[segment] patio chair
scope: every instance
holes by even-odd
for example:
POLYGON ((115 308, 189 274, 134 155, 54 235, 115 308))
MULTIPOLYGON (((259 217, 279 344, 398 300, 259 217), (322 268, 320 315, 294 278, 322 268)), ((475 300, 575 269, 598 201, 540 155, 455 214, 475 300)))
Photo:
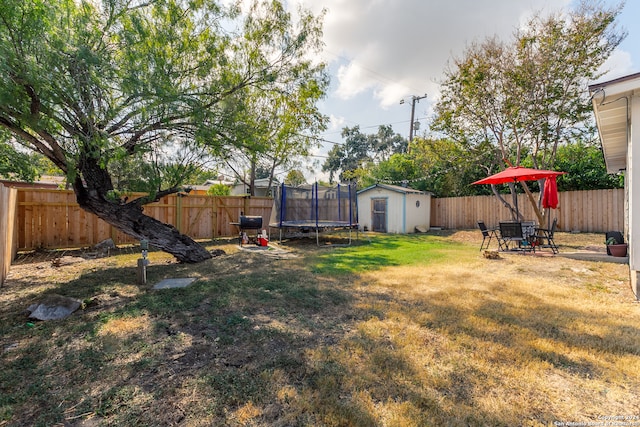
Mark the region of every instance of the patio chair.
POLYGON ((490 229, 486 227, 484 221, 478 221, 477 224, 482 233, 483 239, 480 250, 488 249, 491 242, 492 238, 498 238, 497 234, 495 229, 490 229), (484 245, 486 241, 486 246, 484 245))
POLYGON ((534 242, 538 242, 540 247, 547 248, 551 248, 553 253, 556 254, 560 251, 554 241, 554 234, 556 230, 557 226, 557 218, 554 218, 550 229, 537 228, 534 237, 533 235, 534 242))
POLYGON ((501 250, 506 251, 514 249, 525 251, 531 250, 535 252, 535 246, 523 235, 522 224, 518 222, 499 222, 499 231, 498 242, 501 250))

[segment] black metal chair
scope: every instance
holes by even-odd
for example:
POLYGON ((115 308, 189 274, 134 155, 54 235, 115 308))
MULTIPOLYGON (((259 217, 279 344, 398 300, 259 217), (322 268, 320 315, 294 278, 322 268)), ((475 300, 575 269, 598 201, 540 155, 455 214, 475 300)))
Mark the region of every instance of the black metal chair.
POLYGON ((522 224, 518 222, 502 222, 498 224, 500 233, 498 239, 500 250, 507 251, 512 249, 516 249, 524 251, 529 251, 531 250, 535 252, 535 246, 523 235, 522 224))
POLYGON ((544 248, 551 248, 553 253, 556 254, 559 252, 558 246, 556 244, 554 240, 554 236, 557 226, 557 218, 554 218, 550 229, 537 228, 534 237, 533 235, 534 242, 538 243, 538 246, 544 248))
POLYGON ((486 227, 484 221, 478 221, 477 224, 482 233, 483 237, 483 242, 482 240, 480 251, 485 250, 483 249, 488 249, 491 242, 492 238, 498 238, 497 234, 495 229, 490 229, 486 227), (484 245, 486 241, 486 246, 484 245))

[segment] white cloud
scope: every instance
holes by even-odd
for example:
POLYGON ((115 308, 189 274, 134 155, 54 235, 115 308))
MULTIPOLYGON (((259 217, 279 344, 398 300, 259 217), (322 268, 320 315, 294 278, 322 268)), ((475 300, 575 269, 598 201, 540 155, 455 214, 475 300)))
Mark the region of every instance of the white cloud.
POLYGON ((330 132, 336 131, 340 131, 343 127, 345 123, 345 121, 343 117, 338 117, 332 114, 329 116, 330 120, 328 130, 330 132))
POLYGON ((633 73, 633 61, 630 53, 621 49, 617 49, 602 66, 601 71, 607 73, 599 80, 605 81, 610 80, 633 73))
POLYGON ((338 87, 335 91, 335 95, 339 98, 345 100, 351 99, 359 94, 375 87, 376 83, 369 78, 364 70, 355 63, 352 62, 347 65, 341 65, 337 72, 338 87))
POLYGON ((326 44, 326 60, 340 62, 339 70, 336 76, 335 94, 339 99, 348 100, 368 90, 373 90, 380 106, 384 108, 394 104, 400 97, 416 93, 437 90, 437 83, 448 60, 452 55, 459 55, 468 42, 495 34, 506 38, 530 15, 532 10, 554 11, 569 1, 530 0, 526 2, 515 2, 511 0, 452 0, 445 2, 414 0, 399 1, 395 0, 307 0, 305 6, 317 12, 323 7, 327 9, 324 30, 324 40, 326 44))
MULTIPOLYGON (((439 82, 450 58, 460 56, 469 43, 495 35, 506 40, 536 12, 551 13, 577 5, 578 0, 439 0, 295 0, 288 5, 292 11, 300 4, 318 14, 323 8, 327 10, 324 22, 324 40, 326 47, 322 55, 333 80, 327 97, 322 104, 322 111, 333 116, 329 139, 337 141, 341 139, 334 131, 339 127, 359 125, 363 132, 374 131, 379 124, 393 124, 396 131, 407 138, 411 108, 399 104, 400 99, 427 93, 428 97, 416 105, 416 116, 423 118, 432 114, 434 102, 439 98, 439 82)), ((640 2, 628 2, 620 19, 629 32, 629 37, 607 63, 607 68, 613 70, 607 77, 615 78, 633 72, 633 59, 638 60, 640 43, 635 24, 640 8, 640 2)), ((607 5, 617 4, 618 0, 604 0, 607 5)), ((426 120, 421 130, 426 129, 426 120)))

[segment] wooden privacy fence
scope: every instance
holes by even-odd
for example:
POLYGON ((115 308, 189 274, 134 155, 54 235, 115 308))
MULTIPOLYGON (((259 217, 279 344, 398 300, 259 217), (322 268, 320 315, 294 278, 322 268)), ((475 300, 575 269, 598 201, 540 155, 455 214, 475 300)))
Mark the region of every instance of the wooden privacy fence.
MULTIPOLYGON (((0 186, 0 237, 0 274, 5 274, 6 266, 16 251, 40 248, 62 248, 91 246, 107 238, 112 238, 116 244, 136 243, 134 239, 120 232, 95 216, 79 208, 72 191, 28 188, 11 189, 0 186)), ((238 221, 240 214, 262 216, 265 229, 269 222, 273 202, 271 198, 240 196, 171 195, 144 207, 145 213, 163 222, 171 224, 184 233, 197 240, 206 240, 237 235, 238 229, 229 223, 238 221)), ((563 192, 559 194, 559 208, 551 213, 551 217, 557 216, 559 229, 563 231, 603 232, 624 229, 624 189, 563 192)), ((431 199, 431 225, 452 229, 477 229, 477 220, 483 220, 489 227, 496 227, 501 220, 510 220, 509 211, 493 196, 466 197, 431 199)), ((535 219, 533 211, 525 195, 519 195, 519 206, 526 219, 535 219)))
MULTIPOLYGON (((120 232, 96 216, 81 209, 76 202, 75 195, 72 191, 40 189, 18 189, 17 216, 18 249, 23 250, 42 248, 63 248, 91 246, 110 237, 117 245, 135 243, 135 239, 120 232)), ((174 194, 163 198, 157 202, 143 206, 145 214, 176 227, 179 231, 197 240, 234 236, 238 234, 238 229, 229 223, 237 222, 242 211, 245 215, 261 216, 266 229, 269 221, 273 202, 271 198, 242 196, 214 196, 174 194)))
MULTIPOLYGON (((572 191, 559 193, 559 204, 558 209, 550 211, 550 218, 558 217, 558 230, 565 231, 600 232, 624 230, 624 189, 608 189, 603 190, 572 191)), ((497 227, 499 222, 512 220, 509 211, 496 197, 492 196, 478 196, 432 199, 431 212, 431 226, 441 226, 448 229, 468 229, 477 228, 477 220, 483 220, 488 227, 497 227)), ((536 219, 533 209, 526 195, 521 193, 518 197, 518 206, 525 219, 530 220, 536 219)), ((511 203, 511 195, 505 195, 505 199, 511 203)), ((537 201, 538 194, 533 194, 537 201)))
POLYGON ((15 227, 16 219, 16 212, 17 190, 12 188, 8 188, 0 184, 0 286, 2 285, 9 271, 11 263, 17 252, 17 231, 15 227))

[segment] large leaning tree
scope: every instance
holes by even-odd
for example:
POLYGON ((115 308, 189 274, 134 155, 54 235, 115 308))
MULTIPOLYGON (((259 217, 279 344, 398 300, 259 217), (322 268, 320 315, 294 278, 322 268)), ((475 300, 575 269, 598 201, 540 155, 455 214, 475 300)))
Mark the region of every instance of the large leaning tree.
MULTIPOLYGON (((505 163, 519 165, 524 161, 536 168, 553 169, 558 147, 569 142, 588 139, 593 135, 594 125, 592 111, 588 98, 587 84, 604 74, 603 65, 626 35, 624 31, 617 29, 615 21, 623 5, 607 8, 596 0, 585 0, 573 11, 546 16, 536 15, 507 42, 492 38, 471 44, 460 58, 454 59, 445 74, 441 99, 436 107, 436 119, 431 127, 474 149, 482 144, 491 144, 496 157, 492 165, 487 165, 487 173, 505 163)), ((523 187, 529 195, 539 220, 543 215, 524 183, 523 187)), ((494 192, 506 206, 510 206, 494 188, 494 192)), ((513 184, 510 191, 515 198, 513 184)))
MULTIPOLYGON (((182 262, 197 262, 210 258, 210 254, 189 237, 143 213, 144 204, 180 190, 177 182, 156 188, 148 196, 132 200, 120 199, 114 189, 110 167, 133 158, 144 160, 185 147, 206 148, 207 153, 222 157, 234 143, 243 144, 247 138, 233 136, 252 129, 237 120, 247 104, 246 97, 264 95, 264 103, 273 92, 294 98, 311 86, 323 88, 326 77, 323 64, 313 62, 310 55, 322 47, 320 19, 301 10, 295 23, 278 0, 251 3, 246 10, 211 0, 4 0, 0 13, 0 126, 12 136, 12 142, 44 155, 66 174, 80 206, 125 233, 139 239, 148 239, 151 244, 173 255, 182 262)), ((322 89, 312 95, 321 97, 322 89)))

